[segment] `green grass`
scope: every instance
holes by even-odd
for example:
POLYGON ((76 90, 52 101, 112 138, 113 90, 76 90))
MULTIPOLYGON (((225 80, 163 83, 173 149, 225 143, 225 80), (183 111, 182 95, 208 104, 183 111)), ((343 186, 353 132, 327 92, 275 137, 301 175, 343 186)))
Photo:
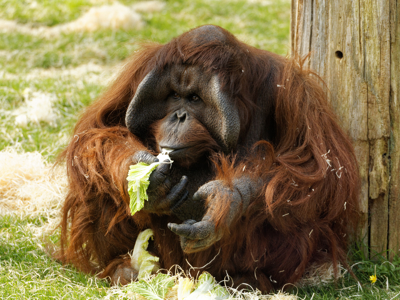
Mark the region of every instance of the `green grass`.
POLYGON ((307 287, 299 290, 298 294, 300 298, 313 299, 354 299, 400 299, 400 258, 398 257, 391 262, 387 261, 383 256, 377 255, 374 261, 365 258, 362 251, 353 250, 349 257, 353 259, 352 269, 359 281, 358 283, 347 271, 344 277, 335 284, 324 285, 316 287, 307 287), (377 279, 373 284, 370 279, 371 275, 376 275, 377 279))
POLYGON ((43 25, 52 26, 78 18, 82 12, 88 9, 93 5, 94 1, 76 0, 65 0, 61 1, 55 0, 44 0, 40 1, 30 0, 2 0, 0 3, 0 18, 11 20, 15 20, 21 23, 31 23, 37 25, 41 24, 43 25))
MULTIPOLYGON (((73 127, 83 109, 93 101, 106 87, 110 78, 129 55, 138 47, 138 43, 145 41, 167 42, 172 38, 194 27, 206 24, 220 25, 230 31, 243 41, 257 47, 284 55, 289 52, 289 34, 290 0, 265 1, 225 0, 186 1, 182 0, 168 0, 164 9, 160 12, 141 14, 146 25, 140 30, 102 30, 91 33, 71 33, 50 37, 12 32, 0 32, 0 150, 8 146, 17 147, 25 151, 40 151, 48 161, 52 162, 68 141, 73 127), (24 94, 28 89, 55 97, 53 105, 58 114, 55 124, 41 123, 30 123, 25 127, 15 125, 16 111, 25 105, 24 94)), ((44 250, 46 243, 58 241, 58 231, 52 233, 45 241, 34 234, 48 219, 41 217, 0 216, 0 299, 45 299, 50 298, 95 299, 105 297, 110 291, 108 283, 80 273, 70 266, 64 266, 52 259, 44 250)), ((291 290, 302 299, 395 299, 397 294, 400 299, 400 259, 389 263, 382 258, 373 262, 363 257, 358 250, 351 255, 356 263, 353 269, 360 282, 360 286, 348 273, 335 284, 291 290), (373 285, 368 278, 376 272, 378 279, 373 285)), ((94 6, 113 3, 112 1, 76 0, 31 0, 27 1, 0 0, 0 19, 12 20, 35 27, 60 25, 74 20, 94 6)), ((119 2, 129 6, 134 5, 135 1, 124 0, 119 2)))
POLYGON ((92 101, 100 92, 103 88, 97 83, 93 83, 86 81, 84 77, 77 83, 76 78, 45 78, 38 76, 38 78, 27 81, 23 77, 9 80, 0 80, 0 106, 4 113, 0 114, 0 130, 3 134, 0 140, 0 149, 18 144, 20 144, 25 151, 40 151, 46 158, 53 159, 65 145, 69 137, 71 129, 76 122, 80 111, 92 101), (57 100, 54 104, 55 108, 59 115, 57 122, 53 125, 42 122, 40 124, 30 123, 25 127, 15 126, 14 117, 11 112, 23 105, 24 99, 23 92, 28 88, 53 95, 57 100))
MULTIPOLYGON (((138 43, 145 41, 167 42, 172 38, 194 27, 204 24, 212 23, 226 28, 243 40, 255 46, 285 55, 289 48, 289 29, 290 5, 288 0, 278 0, 272 5, 263 6, 242 1, 182 1, 167 1, 164 9, 160 12, 142 15, 146 25, 142 30, 123 31, 102 30, 91 33, 78 33, 62 34, 56 37, 38 36, 12 32, 0 34, 0 94, 0 110, 6 110, 0 117, 0 129, 7 132, 0 140, 0 149, 18 143, 27 151, 39 150, 53 159, 62 146, 59 142, 61 137, 70 133, 72 125, 83 108, 100 94, 105 87, 103 81, 88 82, 83 74, 79 79, 80 85, 75 84, 77 78, 65 78, 56 72, 66 68, 74 68, 90 63, 104 67, 110 77, 109 67, 120 63, 125 59, 138 47, 138 43), (26 128, 15 128, 13 118, 7 113, 23 104, 23 92, 28 86, 36 91, 56 94, 57 100, 56 106, 60 109, 61 116, 55 128, 45 124, 30 125, 26 128), (44 80, 40 77, 32 78, 28 76, 32 71, 42 69, 53 70, 54 75, 44 80)), ((89 9, 91 1, 36 1, 38 6, 34 9, 26 9, 32 1, 22 1, 2 0, 0 4, 0 17, 21 22, 43 25, 53 25, 72 20, 89 9), (43 10, 47 13, 36 13, 43 10)), ((127 5, 132 5, 134 1, 122 1, 127 5)))
MULTIPOLYGON (((174 37, 192 28, 205 24, 214 24, 222 26, 236 35, 242 40, 260 48, 281 54, 287 54, 289 42, 288 36, 289 28, 290 8, 289 1, 281 0, 275 1, 274 5, 263 6, 249 3, 245 1, 182 1, 168 1, 165 9, 161 12, 142 15, 146 25, 142 30, 118 31, 103 30, 93 33, 79 33, 63 34, 56 39, 52 37, 40 37, 14 33, 1 34, 0 39, 0 68, 14 73, 33 68, 43 68, 73 66, 89 62, 94 62, 102 64, 113 64, 128 57, 137 46, 137 42, 149 40, 165 43, 174 37), (11 57, 8 53, 14 53, 11 57)), ((42 17, 49 16, 53 19, 57 17, 50 25, 58 24, 71 19, 76 13, 65 14, 61 13, 70 6, 83 12, 87 10, 87 1, 64 1, 68 4, 60 5, 49 5, 54 1, 43 1, 43 7, 49 14, 35 14, 35 10, 27 10, 17 1, 3 1, 4 5, 15 6, 15 10, 4 9, 0 16, 27 21, 29 16, 34 22, 38 22, 42 25, 49 25, 44 21, 40 21, 42 17), (3 12, 14 11, 10 16, 3 12)))
MULTIPOLYGON (((2 216, 0 219, 0 299, 59 299, 63 298, 68 299, 97 299, 105 296, 108 289, 108 284, 93 277, 82 274, 71 267, 63 267, 56 261, 50 258, 48 254, 43 250, 44 243, 33 235, 34 229, 42 226, 46 219, 42 217, 33 218, 27 217, 18 217, 2 216)), ((52 242, 56 242, 57 235, 51 236, 52 242)))

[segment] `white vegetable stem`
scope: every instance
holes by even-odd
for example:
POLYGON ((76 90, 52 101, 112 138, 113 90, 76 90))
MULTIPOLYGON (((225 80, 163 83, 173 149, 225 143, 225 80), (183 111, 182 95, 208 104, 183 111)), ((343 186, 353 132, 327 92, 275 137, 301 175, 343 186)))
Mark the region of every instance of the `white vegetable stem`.
POLYGON ((166 160, 170 160, 171 165, 173 162, 169 156, 169 153, 173 151, 173 149, 165 148, 161 148, 161 153, 157 155, 157 157, 159 160, 159 162, 162 162, 166 160))

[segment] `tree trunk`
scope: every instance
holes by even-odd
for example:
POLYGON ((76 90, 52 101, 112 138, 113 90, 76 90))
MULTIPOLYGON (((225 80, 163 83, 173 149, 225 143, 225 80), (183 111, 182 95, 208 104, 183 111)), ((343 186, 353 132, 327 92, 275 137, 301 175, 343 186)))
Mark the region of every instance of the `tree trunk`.
POLYGON ((381 253, 386 257, 388 249, 390 258, 400 253, 400 98, 400 0, 292 0, 291 37, 292 52, 303 56, 311 52, 309 66, 322 76, 330 90, 329 97, 331 105, 336 112, 343 127, 353 139, 358 159, 362 185, 360 200, 362 219, 359 238, 371 249, 370 257, 377 253, 381 253))

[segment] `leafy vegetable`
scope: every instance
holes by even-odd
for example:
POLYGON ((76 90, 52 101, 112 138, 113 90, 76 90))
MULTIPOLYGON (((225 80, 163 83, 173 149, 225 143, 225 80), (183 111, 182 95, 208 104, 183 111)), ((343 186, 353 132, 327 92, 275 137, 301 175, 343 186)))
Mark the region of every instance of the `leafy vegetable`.
POLYGON ((170 277, 170 276, 166 274, 158 273, 155 277, 150 280, 146 281, 142 279, 138 281, 132 283, 127 286, 127 290, 140 295, 149 300, 161 300, 165 299, 165 297, 169 289, 171 289, 175 284, 174 277, 170 277))
POLYGON ((130 196, 130 209, 132 215, 141 210, 144 206, 144 201, 148 200, 147 189, 150 183, 149 181, 149 177, 156 167, 168 159, 170 160, 168 163, 172 164, 173 161, 170 158, 168 154, 173 150, 171 149, 162 149, 161 153, 157 157, 159 160, 159 162, 155 162, 149 165, 141 162, 130 166, 130 168, 127 179, 128 181, 128 192, 130 196))
POLYGON ((207 272, 203 272, 198 279, 183 277, 179 275, 172 276, 168 274, 159 273, 154 277, 147 277, 145 280, 141 279, 126 286, 126 292, 132 292, 140 295, 147 299, 154 300, 166 299, 189 300, 222 300, 231 299, 228 291, 223 287, 218 284, 213 276, 207 272))
POLYGON ((194 282, 188 278, 184 277, 179 277, 178 290, 177 289, 178 299, 184 299, 188 296, 189 296, 192 291, 194 284, 194 282))
POLYGON ((197 281, 196 288, 185 300, 206 299, 210 299, 219 300, 228 299, 230 295, 227 290, 217 283, 215 279, 211 274, 207 272, 203 272, 199 277, 197 281))
POLYGON ((144 278, 149 275, 154 271, 158 270, 159 266, 158 264, 159 258, 155 256, 150 254, 147 250, 148 245, 150 239, 153 239, 153 231, 150 229, 146 229, 139 234, 136 240, 135 245, 133 251, 131 255, 131 264, 134 269, 139 271, 138 280, 144 278))
POLYGON ((130 209, 132 215, 141 210, 144 206, 144 201, 148 200, 147 189, 150 183, 149 178, 152 172, 161 162, 156 162, 149 165, 140 162, 130 166, 130 168, 127 179, 128 181, 128 192, 130 196, 130 209))

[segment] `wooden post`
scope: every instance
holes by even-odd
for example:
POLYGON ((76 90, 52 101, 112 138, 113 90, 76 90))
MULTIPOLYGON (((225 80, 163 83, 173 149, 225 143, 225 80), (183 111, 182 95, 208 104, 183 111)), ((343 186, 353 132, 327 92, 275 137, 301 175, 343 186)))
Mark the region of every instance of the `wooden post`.
POLYGON ((291 39, 292 51, 303 56, 311 52, 309 66, 322 76, 330 90, 329 99, 340 120, 343 127, 353 139, 358 159, 362 183, 361 198, 362 227, 359 236, 371 250, 371 258, 376 252, 386 255, 388 249, 391 258, 396 254, 400 254, 400 86, 400 0, 364 0, 360 1, 342 0, 292 0, 291 29, 291 39))

